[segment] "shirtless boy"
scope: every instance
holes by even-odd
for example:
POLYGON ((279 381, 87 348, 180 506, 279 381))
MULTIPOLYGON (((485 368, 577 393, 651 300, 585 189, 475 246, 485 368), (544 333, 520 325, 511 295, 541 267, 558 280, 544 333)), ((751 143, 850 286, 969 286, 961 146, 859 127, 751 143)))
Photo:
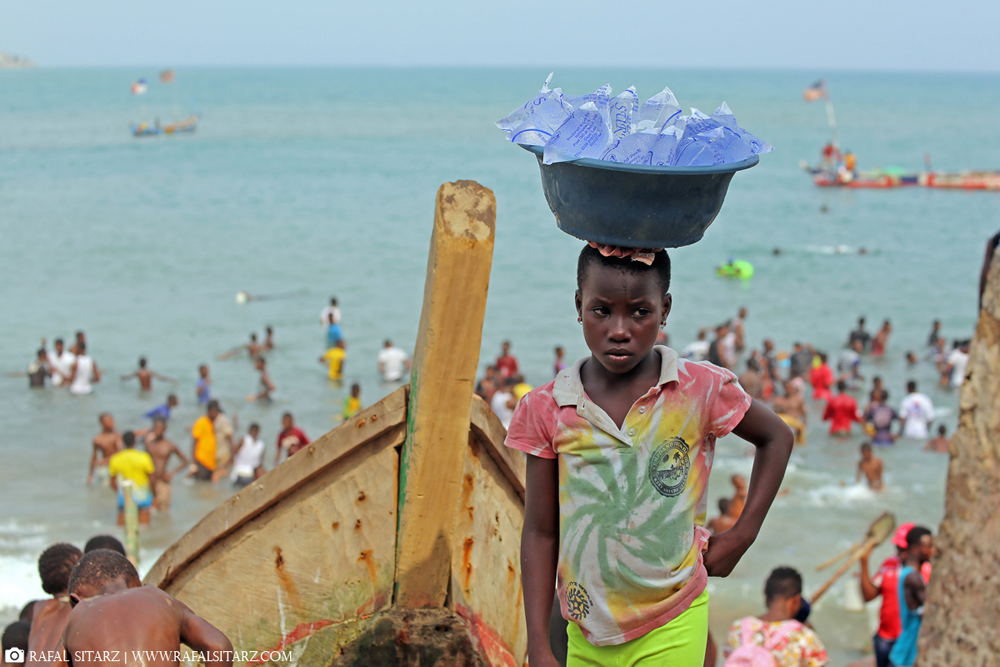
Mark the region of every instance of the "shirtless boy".
POLYGON ((924 448, 924 451, 931 451, 939 453, 948 453, 950 450, 950 439, 946 435, 946 425, 939 425, 938 430, 938 435, 927 443, 924 448))
POLYGON ((166 421, 161 417, 155 417, 153 421, 153 427, 145 436, 144 442, 146 450, 154 462, 154 471, 150 477, 154 497, 153 502, 153 508, 160 511, 168 511, 171 500, 171 480, 176 473, 186 468, 190 464, 189 460, 176 444, 165 437, 166 421), (167 470, 171 455, 176 455, 181 462, 174 470, 167 470))
POLYGON ((145 357, 140 357, 138 361, 139 368, 132 374, 121 376, 121 380, 125 381, 134 377, 138 379, 142 391, 152 391, 152 381, 154 378, 170 382, 176 385, 176 380, 155 372, 147 367, 147 361, 145 357))
POLYGON ((883 460, 873 455, 871 444, 866 442, 861 445, 861 459, 858 464, 856 482, 859 482, 864 474, 867 481, 869 488, 876 491, 882 490, 884 485, 882 480, 883 468, 883 460))
POLYGON ((87 479, 87 485, 92 483, 96 475, 102 485, 109 485, 108 464, 110 457, 122 449, 122 438, 120 433, 116 430, 113 416, 109 413, 102 413, 99 417, 99 422, 103 430, 93 440, 93 451, 87 479))
POLYGON ((85 555, 73 571, 69 587, 73 608, 63 634, 70 666, 103 666, 142 665, 146 667, 177 667, 183 642, 202 657, 201 663, 208 667, 232 667, 233 645, 222 632, 195 614, 185 605, 154 586, 142 586, 136 570, 126 558, 113 551, 99 550, 85 555), (140 659, 134 659, 135 652, 139 653, 140 659))
POLYGON ((63 647, 62 634, 71 611, 70 600, 68 596, 68 586, 71 576, 71 572, 83 554, 77 547, 67 543, 59 543, 48 548, 41 555, 38 562, 38 568, 44 591, 53 598, 35 602, 31 614, 31 629, 29 635, 29 649, 24 662, 28 665, 41 665, 58 664, 63 647))
POLYGON ((718 505, 720 512, 720 516, 714 518, 708 522, 707 527, 714 535, 730 529, 736 523, 736 519, 730 513, 732 500, 724 497, 719 499, 718 505))

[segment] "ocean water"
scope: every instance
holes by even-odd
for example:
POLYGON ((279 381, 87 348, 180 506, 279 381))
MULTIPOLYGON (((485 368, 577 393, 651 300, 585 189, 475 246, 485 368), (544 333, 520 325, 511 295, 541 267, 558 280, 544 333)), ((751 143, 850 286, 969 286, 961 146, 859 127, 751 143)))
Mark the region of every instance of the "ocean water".
MULTIPOLYGON (((492 123, 533 95, 548 69, 180 69, 174 85, 151 84, 148 96, 130 96, 129 83, 153 70, 125 69, 0 70, 0 371, 19 372, 32 358, 41 338, 69 338, 81 328, 104 377, 90 397, 27 389, 25 379, 0 376, 0 614, 8 620, 25 601, 42 595, 33 563, 45 545, 116 531, 112 493, 83 484, 99 412, 111 411, 122 430, 146 425, 141 415, 175 390, 181 399, 167 435, 189 451, 188 427, 198 415, 193 391, 198 363, 211 364, 215 395, 242 426, 259 421, 270 467, 281 414, 288 410, 312 438, 332 428, 350 383, 359 382, 367 405, 395 388, 378 381, 375 357, 385 337, 410 350, 415 340, 436 188, 445 181, 472 178, 493 189, 498 203, 496 246, 483 338, 483 367, 509 338, 530 383, 550 380, 553 346, 563 345, 571 359, 586 353, 573 308, 575 258, 582 243, 559 232, 544 202, 534 158, 506 141, 492 123), (246 402, 257 376, 246 358, 216 361, 215 356, 273 324, 278 345, 268 360, 277 400, 267 407, 246 402), (348 350, 345 387, 331 387, 318 360, 325 342, 318 314, 332 294, 339 298, 348 350), (183 119, 192 109, 204 115, 195 135, 136 139, 127 132, 130 121, 183 119), (132 371, 139 355, 179 385, 158 384, 149 396, 117 378, 132 371), (239 291, 279 297, 238 305, 233 296, 239 291)), ((941 319, 947 337, 970 337, 975 321, 978 277, 984 242, 996 229, 997 192, 819 190, 799 168, 800 158, 815 162, 828 135, 822 105, 802 103, 801 90, 824 73, 837 106, 842 146, 856 151, 860 166, 920 167, 927 152, 937 169, 1000 168, 995 119, 1000 109, 1000 77, 993 75, 641 70, 558 70, 552 84, 579 94, 609 82, 619 91, 632 84, 646 98, 669 84, 684 105, 711 111, 725 99, 743 125, 777 147, 756 168, 735 176, 723 211, 700 244, 672 252, 674 308, 667 325, 674 347, 687 345, 700 327, 718 324, 746 305, 749 345, 771 336, 782 350, 800 339, 835 354, 858 316, 867 315, 871 329, 888 317, 895 328, 885 359, 864 361, 863 374, 883 376, 895 404, 911 377, 932 397, 950 431, 956 420, 957 394, 938 389, 932 365, 905 366, 905 351, 922 353, 932 318, 941 319), (757 275, 748 283, 719 280, 712 269, 731 256, 754 262, 757 275), (833 253, 838 245, 868 248, 868 256, 833 253)), ((758 540, 728 580, 712 580, 711 624, 718 640, 734 618, 762 610, 762 583, 772 566, 800 567, 809 592, 825 580, 813 566, 857 540, 881 510, 935 527, 942 516, 947 457, 921 452, 922 443, 901 441, 885 455, 888 489, 878 496, 852 484, 860 437, 832 442, 812 405, 808 446, 796 450, 785 479, 789 493, 777 500, 758 540)), ((142 533, 142 569, 232 491, 176 482, 173 510, 142 533)), ((821 601, 812 620, 839 665, 859 656, 871 632, 869 615, 844 611, 842 582, 821 601)), ((729 437, 719 444, 710 502, 729 492, 728 475, 751 470, 745 443, 729 437)))

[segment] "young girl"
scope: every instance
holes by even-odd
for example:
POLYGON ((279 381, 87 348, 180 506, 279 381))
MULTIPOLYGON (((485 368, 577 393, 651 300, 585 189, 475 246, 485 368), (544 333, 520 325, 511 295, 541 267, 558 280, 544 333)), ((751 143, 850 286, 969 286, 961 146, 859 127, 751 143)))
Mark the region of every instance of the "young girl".
POLYGON ((568 665, 631 665, 638 661, 684 667, 704 664, 707 632, 707 575, 727 576, 756 537, 781 482, 792 446, 792 433, 775 414, 746 395, 732 373, 709 364, 685 361, 668 347, 653 346, 671 308, 669 257, 657 251, 651 265, 628 258, 607 257, 589 246, 582 251, 578 265, 576 307, 591 356, 562 371, 555 380, 527 394, 518 405, 505 444, 527 453, 526 497, 521 560, 529 660, 532 667, 552 667, 557 664, 549 646, 549 617, 558 573, 558 596, 563 616, 569 620, 568 665), (710 537, 705 529, 707 484, 717 438, 732 431, 758 448, 745 509, 733 528, 710 537))

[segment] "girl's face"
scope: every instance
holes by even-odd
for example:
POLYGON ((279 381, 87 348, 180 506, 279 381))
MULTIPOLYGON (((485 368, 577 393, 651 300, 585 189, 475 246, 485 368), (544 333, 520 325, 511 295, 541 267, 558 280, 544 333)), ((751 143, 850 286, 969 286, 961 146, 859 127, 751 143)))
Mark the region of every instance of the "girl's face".
POLYGON ((659 329, 669 313, 672 300, 670 294, 663 294, 656 272, 651 271, 629 272, 593 263, 587 271, 585 281, 576 294, 576 308, 582 322, 585 340, 595 359, 611 373, 623 374, 633 370, 651 351, 656 341, 659 329))

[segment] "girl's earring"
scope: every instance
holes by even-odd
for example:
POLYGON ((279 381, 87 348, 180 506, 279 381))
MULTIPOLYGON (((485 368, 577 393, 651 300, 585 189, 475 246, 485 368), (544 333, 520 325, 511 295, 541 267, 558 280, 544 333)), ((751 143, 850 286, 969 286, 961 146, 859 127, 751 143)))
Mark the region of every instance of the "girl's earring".
POLYGON ((582 324, 582 317, 578 317, 577 319, 578 323, 582 324))

